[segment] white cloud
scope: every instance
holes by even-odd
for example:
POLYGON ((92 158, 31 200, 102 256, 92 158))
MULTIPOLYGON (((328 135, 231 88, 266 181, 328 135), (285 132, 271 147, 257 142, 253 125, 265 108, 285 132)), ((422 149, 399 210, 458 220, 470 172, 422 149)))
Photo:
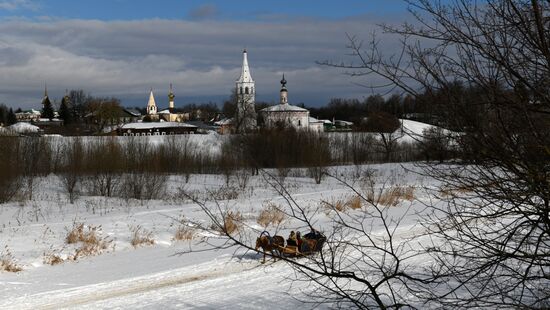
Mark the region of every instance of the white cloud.
POLYGON ((5 10, 12 11, 20 9, 27 9, 36 10, 38 7, 38 5, 32 1, 28 0, 0 0, 0 10, 5 10))
POLYGON ((350 78, 343 75, 341 71, 319 67, 314 61, 329 59, 342 59, 347 52, 345 32, 354 33, 361 37, 368 37, 375 25, 361 20, 321 21, 296 21, 284 23, 234 22, 155 20, 130 21, 57 20, 48 22, 16 21, 0 22, 0 101, 13 106, 37 106, 45 81, 51 94, 61 96, 65 89, 83 89, 96 95, 115 96, 128 100, 143 97, 144 103, 150 86, 156 89, 160 96, 167 91, 169 83, 173 83, 180 103, 187 103, 190 97, 208 99, 228 95, 238 75, 242 59, 242 50, 245 46, 249 52, 249 61, 260 99, 277 101, 280 76, 283 71, 289 82, 290 98, 292 102, 303 102, 313 105, 324 104, 332 97, 344 97, 368 95, 368 91, 352 84, 350 78))

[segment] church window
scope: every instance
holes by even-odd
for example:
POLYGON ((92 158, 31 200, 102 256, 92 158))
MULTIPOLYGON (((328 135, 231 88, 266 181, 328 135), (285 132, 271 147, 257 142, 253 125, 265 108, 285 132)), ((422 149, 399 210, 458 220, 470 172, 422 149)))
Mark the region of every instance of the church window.
POLYGON ((298 126, 301 126, 301 120, 298 120, 298 126))
POLYGON ((240 87, 240 94, 243 94, 243 89, 244 88, 240 87))
POLYGON ((249 89, 247 86, 245 89, 245 94, 249 94, 249 89))

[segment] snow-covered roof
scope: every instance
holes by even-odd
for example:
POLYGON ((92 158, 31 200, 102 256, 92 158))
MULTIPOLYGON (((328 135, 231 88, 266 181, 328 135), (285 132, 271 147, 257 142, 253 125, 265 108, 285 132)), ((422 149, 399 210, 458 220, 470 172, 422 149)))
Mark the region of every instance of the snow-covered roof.
POLYGON ((182 127, 193 128, 197 128, 197 126, 179 122, 143 122, 139 123, 129 123, 122 126, 121 125, 121 129, 144 129, 165 128, 182 127))
POLYGON ((216 122, 214 122, 214 125, 221 126, 225 125, 229 125, 233 124, 233 118, 227 118, 216 122))
POLYGON ((309 117, 309 123, 323 123, 323 121, 321 120, 319 120, 313 117, 309 117))
POLYGON ((335 123, 336 124, 348 126, 352 126, 353 124, 353 122, 346 121, 342 120, 335 120, 334 124, 335 123))
POLYGON ((169 109, 166 109, 159 111, 158 114, 171 114, 170 110, 169 109))
POLYGON ((41 115, 41 112, 33 109, 29 109, 31 110, 27 110, 20 112, 14 113, 17 114, 28 114, 41 115))
POLYGON ((125 111, 133 116, 137 117, 141 116, 141 113, 137 110, 132 108, 130 109, 124 109, 124 111, 125 111))
POLYGON ((307 109, 296 106, 287 103, 285 104, 279 104, 262 109, 261 111, 266 112, 305 112, 309 111, 307 109))

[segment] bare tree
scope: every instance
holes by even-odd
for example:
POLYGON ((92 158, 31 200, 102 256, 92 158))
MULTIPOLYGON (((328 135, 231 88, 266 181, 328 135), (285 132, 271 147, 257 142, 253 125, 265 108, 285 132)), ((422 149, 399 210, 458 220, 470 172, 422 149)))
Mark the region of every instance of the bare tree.
MULTIPOLYGON (((344 210, 329 201, 313 206, 302 205, 291 195, 277 177, 262 169, 261 176, 284 200, 284 204, 277 207, 277 211, 300 225, 301 230, 316 230, 316 214, 330 212, 332 221, 325 225, 323 233, 326 238, 323 249, 319 253, 296 259, 279 256, 273 257, 287 262, 297 272, 294 281, 307 281, 310 288, 306 294, 306 303, 335 305, 344 308, 350 307, 364 309, 397 309, 409 306, 407 284, 425 281, 407 272, 409 260, 416 255, 408 243, 394 240, 397 228, 408 212, 404 212, 397 216, 391 212, 389 207, 380 203, 379 195, 373 199, 372 193, 379 193, 368 185, 364 190, 356 189, 342 180, 332 176, 351 191, 359 202, 359 207, 351 212, 344 210)), ((212 244, 216 248, 226 248, 235 246, 251 251, 256 251, 254 246, 256 237, 261 233, 248 224, 220 200, 206 199, 202 200, 193 195, 183 193, 185 197, 195 202, 211 220, 211 224, 208 228, 203 225, 201 229, 208 230, 224 240, 222 244, 212 244)))
POLYGON ((394 116, 385 112, 376 112, 370 114, 365 125, 366 130, 377 133, 377 137, 378 137, 376 145, 384 155, 384 161, 388 162, 391 160, 396 148, 398 144, 398 140, 401 136, 399 132, 396 132, 400 125, 399 120, 394 116))
POLYGON ((460 135, 448 138, 460 148, 462 161, 457 161, 457 166, 429 164, 423 166, 428 174, 441 181, 440 194, 448 203, 432 205, 433 213, 426 221, 427 233, 437 241, 428 249, 435 261, 432 281, 420 296, 441 304, 446 308, 483 307, 546 308, 550 301, 550 182, 550 72, 550 2, 534 0, 490 0, 482 2, 455 0, 448 4, 437 1, 407 1, 416 21, 399 27, 383 26, 386 32, 399 36, 404 44, 400 53, 393 55, 384 54, 375 38, 366 49, 355 37, 350 36, 350 49, 361 64, 325 64, 344 68, 354 76, 377 75, 383 77, 392 85, 411 95, 438 93, 445 96, 447 104, 443 109, 446 124, 461 131, 460 135), (452 90, 457 81, 478 90, 475 98, 465 98, 452 90), (472 111, 482 115, 478 118, 472 111))
POLYGON ((0 156, 2 159, 0 162, 0 202, 6 202, 12 200, 19 191, 23 181, 20 169, 20 163, 19 158, 21 147, 20 139, 13 137, 0 137, 0 156))
POLYGON ((89 176, 88 183, 93 194, 107 197, 111 197, 116 195, 120 186, 123 170, 123 162, 124 154, 123 149, 118 141, 110 136, 105 138, 99 138, 96 142, 88 144, 85 159, 86 167, 86 171, 89 176))
POLYGON ((43 175, 50 171, 50 152, 51 154, 50 143, 45 138, 33 137, 26 137, 21 139, 20 157, 22 173, 24 177, 25 190, 29 200, 33 199, 34 192, 36 188, 36 178, 41 175, 43 175))
POLYGON ((70 200, 70 203, 74 203, 78 193, 78 186, 82 180, 83 174, 83 165, 82 161, 85 153, 84 151, 84 147, 80 138, 77 137, 72 139, 71 143, 64 145, 65 162, 61 176, 61 180, 70 200))

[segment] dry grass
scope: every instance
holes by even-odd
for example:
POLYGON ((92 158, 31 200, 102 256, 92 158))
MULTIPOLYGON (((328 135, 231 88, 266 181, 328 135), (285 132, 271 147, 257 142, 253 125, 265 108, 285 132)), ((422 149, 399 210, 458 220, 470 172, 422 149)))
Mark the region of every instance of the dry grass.
MULTIPOLYGON (((82 257, 97 255, 106 250, 112 241, 101 236, 101 226, 88 226, 81 223, 74 222, 72 228, 67 235, 66 240, 66 244, 80 244, 73 255, 69 255, 68 259, 72 260, 76 260, 82 257)), ((54 262, 62 258, 52 258, 54 262)))
POLYGON ((235 187, 229 186, 226 186, 222 187, 217 190, 210 193, 212 197, 216 200, 233 200, 238 198, 239 197, 240 189, 235 187))
POLYGON ((225 214, 224 221, 223 226, 224 224, 223 231, 224 232, 228 234, 232 234, 240 229, 239 223, 242 222, 242 215, 238 212, 237 212, 230 211, 225 214))
POLYGON ((182 224, 181 224, 176 231, 173 239, 177 241, 181 241, 192 240, 194 237, 195 233, 195 229, 186 225, 182 224))
POLYGON ((347 210, 348 209, 352 209, 354 210, 362 208, 362 198, 359 196, 354 196, 349 198, 337 199, 330 202, 324 201, 323 204, 327 209, 334 210, 339 212, 343 212, 347 210))
POLYGON ((131 245, 135 248, 142 245, 153 245, 155 242, 153 238, 153 233, 145 229, 139 225, 137 226, 131 226, 130 229, 132 233, 131 245))
POLYGON ((53 253, 44 253, 44 257, 43 262, 44 264, 53 265, 51 266, 63 263, 65 261, 62 257, 57 254, 53 253))
POLYGON ((272 224, 277 225, 281 224, 285 219, 286 215, 275 204, 268 204, 261 212, 257 219, 257 223, 263 226, 264 227, 266 227, 272 224))
POLYGON ((414 192, 414 188, 411 186, 403 187, 405 186, 396 186, 384 190, 379 196, 376 200, 378 203, 387 206, 396 206, 402 200, 406 200, 411 201, 415 199, 414 192))
POLYGON ((10 250, 6 246, 4 250, 0 255, 0 270, 1 270, 9 272, 19 272, 23 270, 21 266, 18 265, 10 250))
POLYGON ((474 191, 474 189, 475 188, 464 185, 450 188, 452 187, 443 187, 439 189, 439 192, 442 197, 454 197, 458 195, 459 194, 464 194, 469 193, 474 191))
POLYGON ((347 207, 354 210, 362 208, 362 198, 359 196, 354 196, 356 197, 352 197, 346 204, 347 207))

